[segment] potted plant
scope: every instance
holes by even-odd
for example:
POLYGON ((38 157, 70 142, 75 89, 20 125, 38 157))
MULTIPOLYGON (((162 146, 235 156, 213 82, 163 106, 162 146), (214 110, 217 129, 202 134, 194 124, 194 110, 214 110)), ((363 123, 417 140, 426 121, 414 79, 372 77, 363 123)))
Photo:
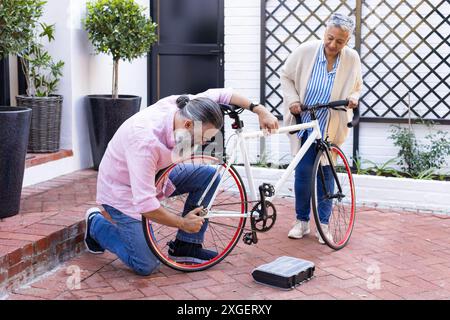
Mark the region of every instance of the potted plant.
POLYGON ((54 40, 54 34, 55 26, 43 23, 39 23, 39 27, 35 28, 34 35, 25 50, 19 53, 20 61, 27 85, 26 95, 20 95, 16 97, 17 105, 29 107, 33 109, 28 147, 28 152, 37 153, 57 152, 60 148, 60 138, 61 116, 63 96, 54 94, 58 86, 64 65, 63 61, 54 62, 51 56, 45 49, 43 43, 45 39, 48 43, 54 40))
MULTIPOLYGON (((31 117, 31 109, 22 107, 0 106, 0 219, 15 215, 20 211, 20 200, 25 166, 25 162, 29 133, 31 117)), ((33 31, 42 13, 44 2, 32 0, 3 0, 0 4, 0 58, 9 57, 7 56, 17 54, 25 49, 30 41, 33 37, 33 31)))
POLYGON ((103 53, 112 56, 113 61, 112 80, 112 94, 89 95, 87 99, 90 136, 94 168, 98 168, 108 143, 122 123, 140 110, 141 97, 129 95, 118 95, 119 64, 120 60, 131 61, 145 55, 149 52, 152 45, 157 40, 156 31, 156 24, 144 14, 146 8, 138 5, 132 0, 100 0, 87 3, 87 16, 82 22, 97 53, 103 53))

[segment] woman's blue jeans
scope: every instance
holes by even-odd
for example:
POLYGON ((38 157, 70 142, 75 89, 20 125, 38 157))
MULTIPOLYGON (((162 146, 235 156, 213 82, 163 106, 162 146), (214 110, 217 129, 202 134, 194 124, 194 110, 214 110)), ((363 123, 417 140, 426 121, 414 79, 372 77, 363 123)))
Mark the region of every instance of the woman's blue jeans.
MULTIPOLYGON (((316 143, 313 143, 295 169, 295 180, 294 184, 295 194, 295 207, 297 219, 303 221, 310 221, 311 202, 312 172, 317 153, 316 143)), ((332 200, 319 200, 324 198, 324 189, 321 177, 317 177, 318 208, 319 212, 320 222, 324 224, 328 224, 332 209, 332 200)), ((332 194, 334 191, 334 180, 330 166, 323 166, 325 179, 326 190, 332 194)), ((305 133, 302 139, 302 144, 306 141, 307 137, 305 133)))
MULTIPOLYGON (((139 275, 149 275, 159 270, 160 262, 157 258, 151 251, 146 241, 143 231, 142 222, 133 218, 106 204, 102 204, 115 223, 115 225, 100 215, 95 216, 91 224, 90 234, 103 248, 117 255, 123 263, 127 265, 139 275)), ((184 165, 175 167, 170 174, 169 177, 176 189, 171 196, 188 193, 189 194, 184 208, 183 215, 194 209, 198 201, 215 173, 215 169, 211 167, 198 165, 184 165)), ((194 243, 203 243, 204 235, 208 225, 206 220, 200 232, 191 234, 180 230, 178 231, 177 238, 183 241, 194 243)), ((219 180, 217 179, 205 198, 202 204, 205 205, 210 201, 219 180)))

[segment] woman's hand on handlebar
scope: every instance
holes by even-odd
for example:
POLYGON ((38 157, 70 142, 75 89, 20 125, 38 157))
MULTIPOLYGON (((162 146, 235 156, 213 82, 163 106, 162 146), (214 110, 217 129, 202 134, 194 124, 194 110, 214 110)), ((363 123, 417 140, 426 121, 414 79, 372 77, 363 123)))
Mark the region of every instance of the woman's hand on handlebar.
POLYGON ((258 113, 260 128, 270 133, 276 130, 280 127, 279 126, 277 118, 266 109, 265 108, 263 113, 258 113))
POLYGON ((347 108, 354 109, 358 106, 358 100, 354 98, 349 98, 347 99, 349 102, 347 106, 347 108))
POLYGON ((289 107, 290 113, 294 115, 299 115, 302 111, 301 107, 301 103, 299 102, 296 102, 292 103, 289 107))

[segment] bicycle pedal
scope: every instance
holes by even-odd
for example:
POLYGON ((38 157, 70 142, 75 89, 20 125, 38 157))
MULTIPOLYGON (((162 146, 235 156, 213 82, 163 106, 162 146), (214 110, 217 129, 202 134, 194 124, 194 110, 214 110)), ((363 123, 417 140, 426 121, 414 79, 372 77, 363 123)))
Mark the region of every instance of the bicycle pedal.
POLYGON ((252 232, 249 232, 244 234, 243 239, 244 243, 248 245, 256 244, 258 241, 255 234, 255 237, 252 232))
POLYGON ((268 183, 263 183, 260 187, 260 191, 263 192, 265 197, 272 197, 275 193, 275 189, 273 185, 268 183))

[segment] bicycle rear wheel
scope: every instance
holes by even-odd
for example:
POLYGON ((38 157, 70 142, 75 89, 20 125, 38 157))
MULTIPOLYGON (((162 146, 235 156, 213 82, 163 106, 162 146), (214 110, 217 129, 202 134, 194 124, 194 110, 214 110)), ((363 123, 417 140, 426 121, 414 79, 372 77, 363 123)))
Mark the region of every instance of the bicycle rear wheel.
POLYGON ((339 147, 332 145, 329 150, 329 154, 333 162, 330 167, 326 152, 322 149, 318 153, 313 167, 312 184, 312 208, 314 215, 318 232, 326 244, 335 250, 339 250, 346 246, 350 238, 354 226, 356 207, 355 189, 351 170, 348 162, 343 152, 339 147), (322 217, 319 216, 322 211, 322 217), (328 185, 325 181, 329 181, 328 185))
MULTIPOLYGON (((233 249, 239 240, 246 222, 243 214, 247 212, 247 199, 244 186, 238 173, 232 167, 225 173, 226 164, 217 158, 204 156, 193 156, 192 158, 180 161, 165 169, 157 179, 155 186, 159 191, 162 186, 167 184, 168 177, 173 173, 188 167, 207 168, 221 171, 217 194, 210 209, 210 215, 221 213, 238 215, 234 217, 219 216, 206 219, 208 223, 203 242, 203 248, 217 252, 217 256, 211 260, 199 262, 183 262, 169 255, 169 243, 176 238, 178 229, 160 224, 143 217, 143 229, 148 244, 152 252, 167 266, 180 271, 191 272, 204 270, 213 266, 223 260, 233 249)), ((180 216, 188 200, 188 193, 166 198, 160 202, 161 206, 170 212, 180 216)), ((193 207, 197 204, 187 204, 193 207)))

